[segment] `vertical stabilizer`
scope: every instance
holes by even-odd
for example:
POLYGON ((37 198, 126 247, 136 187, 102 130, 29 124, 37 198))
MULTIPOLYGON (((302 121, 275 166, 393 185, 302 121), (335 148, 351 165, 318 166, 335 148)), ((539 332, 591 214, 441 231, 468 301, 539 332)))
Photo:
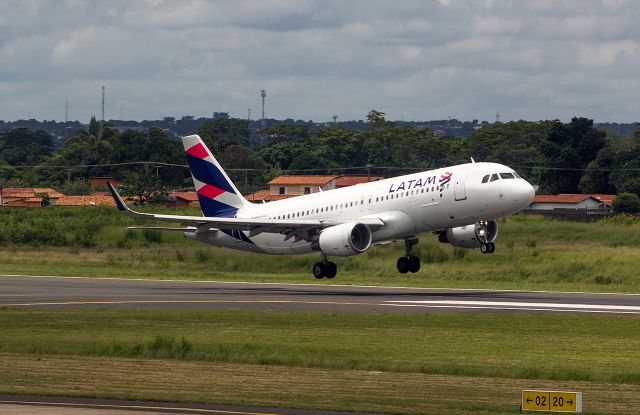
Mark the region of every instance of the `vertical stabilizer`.
POLYGON ((203 214, 209 217, 234 217, 238 210, 249 205, 248 201, 243 197, 198 135, 190 135, 182 138, 188 163, 190 168, 195 188, 203 214))

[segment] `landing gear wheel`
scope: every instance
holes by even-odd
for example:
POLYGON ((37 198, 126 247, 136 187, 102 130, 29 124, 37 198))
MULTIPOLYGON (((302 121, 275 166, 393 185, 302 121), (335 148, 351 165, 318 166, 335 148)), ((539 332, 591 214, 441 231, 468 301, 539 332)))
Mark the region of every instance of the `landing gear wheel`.
POLYGON ((398 271, 402 274, 406 274, 410 269, 409 258, 407 257, 400 257, 397 261, 397 267, 398 271))
POLYGON ((321 262, 316 262, 318 263, 315 263, 312 269, 313 276, 317 279, 322 279, 326 274, 326 269, 325 265, 321 262))
POLYGON ((335 277, 337 273, 337 265, 333 262, 327 262, 325 266, 325 277, 331 279, 335 277))
POLYGON ((495 252, 495 244, 492 242, 487 242, 489 243, 484 243, 480 245, 480 251, 485 254, 489 254, 495 252))
POLYGON ((408 268, 409 272, 414 273, 418 272, 420 268, 420 261, 419 257, 415 256, 410 256, 408 259, 408 268))

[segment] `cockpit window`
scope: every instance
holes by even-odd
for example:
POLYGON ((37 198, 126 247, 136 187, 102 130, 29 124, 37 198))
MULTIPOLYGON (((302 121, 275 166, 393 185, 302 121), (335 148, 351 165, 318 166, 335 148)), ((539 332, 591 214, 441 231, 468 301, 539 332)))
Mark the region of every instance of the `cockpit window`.
POLYGON ((513 174, 511 173, 500 173, 500 177, 503 179, 513 179, 515 178, 513 174))
POLYGON ((490 175, 489 174, 485 175, 482 179, 482 183, 487 183, 489 181, 490 175))
POLYGON ((518 179, 522 179, 521 175, 520 177, 514 170, 513 175, 518 179))
POLYGON ((491 177, 490 181, 492 182, 495 181, 499 180, 499 178, 498 174, 492 174, 491 177))

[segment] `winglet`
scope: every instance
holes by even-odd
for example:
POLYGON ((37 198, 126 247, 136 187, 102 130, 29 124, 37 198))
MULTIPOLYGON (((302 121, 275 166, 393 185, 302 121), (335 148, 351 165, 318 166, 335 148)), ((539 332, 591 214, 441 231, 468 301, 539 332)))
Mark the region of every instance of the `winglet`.
POLYGON ((119 210, 119 211, 124 212, 130 211, 130 210, 124 201, 115 188, 111 183, 112 182, 107 182, 107 185, 110 191, 119 210))

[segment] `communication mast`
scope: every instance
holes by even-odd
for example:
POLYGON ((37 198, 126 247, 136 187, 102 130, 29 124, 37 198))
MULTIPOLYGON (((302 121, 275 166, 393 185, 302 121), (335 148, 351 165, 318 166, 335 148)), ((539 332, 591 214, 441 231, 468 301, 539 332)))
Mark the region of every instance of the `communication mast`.
POLYGON ((65 114, 64 133, 64 140, 66 141, 68 137, 68 102, 65 102, 65 114))
POLYGON ((102 86, 102 120, 104 123, 105 117, 105 86, 102 86))
POLYGON ((265 110, 265 106, 266 90, 262 89, 261 91, 262 103, 262 115, 261 128, 263 131, 266 127, 265 110))

